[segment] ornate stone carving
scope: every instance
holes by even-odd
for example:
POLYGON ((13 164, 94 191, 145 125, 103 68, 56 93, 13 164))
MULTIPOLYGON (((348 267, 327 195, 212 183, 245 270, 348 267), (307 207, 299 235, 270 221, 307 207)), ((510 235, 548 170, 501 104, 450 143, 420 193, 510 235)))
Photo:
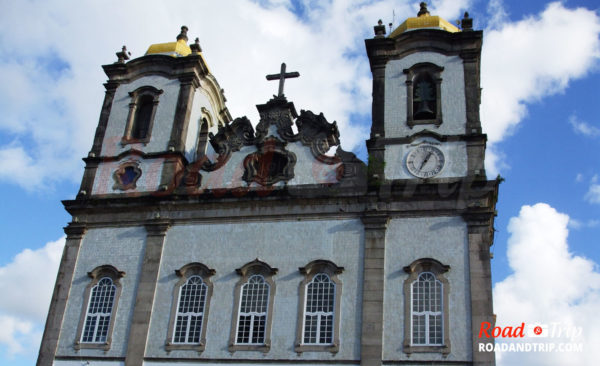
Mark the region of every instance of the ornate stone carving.
POLYGON ((119 166, 119 167, 113 174, 113 178, 115 182, 113 189, 123 190, 135 189, 137 180, 139 179, 142 174, 142 172, 139 166, 139 162, 135 161, 127 161, 119 166))
POLYGON ((237 118, 231 123, 224 126, 220 126, 217 134, 215 135, 211 133, 209 135, 210 142, 214 150, 219 154, 217 158, 216 162, 212 162, 207 159, 202 164, 201 169, 207 171, 212 171, 218 169, 228 161, 232 152, 239 151, 242 146, 254 144, 254 130, 249 120, 245 117, 237 118))
POLYGON ((296 157, 294 153, 285 150, 285 143, 273 137, 269 137, 262 143, 258 144, 258 151, 247 156, 244 160, 244 173, 243 178, 246 182, 250 183, 254 181, 264 186, 268 186, 281 181, 288 181, 294 177, 294 168, 296 161, 296 157))
POLYGON ((286 143, 299 142, 309 148, 315 159, 324 164, 332 165, 337 164, 337 181, 344 181, 346 185, 361 185, 356 179, 365 173, 365 165, 352 153, 346 152, 340 148, 339 132, 336 122, 328 123, 324 115, 302 110, 298 116, 293 104, 283 96, 276 96, 263 105, 256 105, 261 118, 255 130, 247 117, 237 118, 231 123, 219 128, 218 133, 209 135, 211 145, 219 156, 213 161, 206 157, 191 169, 186 180, 188 186, 197 184, 191 171, 195 169, 210 171, 219 169, 228 162, 232 153, 238 151, 244 146, 256 146, 258 151, 245 157, 243 164, 245 170, 243 178, 247 183, 256 182, 262 185, 271 185, 280 181, 288 181, 294 177, 295 155, 285 149, 286 143), (333 146, 338 146, 337 153, 333 156, 325 155, 333 146), (297 129, 297 134, 292 128, 295 122, 297 129))
POLYGON ((300 141, 306 146, 309 146, 314 156, 320 161, 324 163, 331 164, 339 162, 339 160, 331 161, 330 157, 325 156, 328 150, 333 146, 339 145, 339 133, 336 122, 328 123, 323 114, 316 115, 312 112, 302 110, 296 122, 298 128, 300 141))

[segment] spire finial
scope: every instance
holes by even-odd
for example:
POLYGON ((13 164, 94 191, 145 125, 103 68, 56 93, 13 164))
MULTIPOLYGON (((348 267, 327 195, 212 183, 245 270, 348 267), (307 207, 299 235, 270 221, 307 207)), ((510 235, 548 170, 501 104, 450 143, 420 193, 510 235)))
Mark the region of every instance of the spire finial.
POLYGON ((127 51, 126 47, 124 44, 121 51, 116 53, 116 55, 118 58, 117 62, 115 63, 125 63, 126 60, 129 60, 129 56, 132 54, 128 51, 127 51))
POLYGON ((469 17, 469 13, 465 11, 463 19, 460 21, 462 30, 465 31, 469 31, 473 30, 473 19, 469 17))
POLYGON ((190 49, 191 49, 193 54, 197 54, 201 52, 202 52, 202 50, 199 42, 199 38, 197 36, 194 43, 190 45, 190 49))
POLYGON ((430 14, 427 8, 427 3, 423 2, 421 2, 420 5, 420 10, 417 15, 419 17, 427 15, 431 15, 430 14))
POLYGON ((178 41, 182 39, 186 42, 188 41, 187 33, 188 29, 188 27, 184 25, 181 27, 181 31, 180 33, 177 37, 177 39, 178 41))
POLYGON ((376 38, 383 38, 386 33, 385 27, 381 19, 379 19, 376 26, 374 26, 375 39, 376 38))

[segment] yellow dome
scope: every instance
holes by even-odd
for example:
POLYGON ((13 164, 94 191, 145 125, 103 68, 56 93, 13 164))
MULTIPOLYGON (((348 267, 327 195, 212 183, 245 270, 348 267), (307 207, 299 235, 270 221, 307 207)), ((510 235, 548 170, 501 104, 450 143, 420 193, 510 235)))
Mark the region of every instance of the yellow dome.
POLYGON ((181 26, 181 33, 177 37, 177 41, 173 42, 153 44, 149 47, 145 55, 156 54, 162 54, 171 56, 176 57, 182 57, 190 55, 192 52, 191 48, 188 46, 187 41, 188 41, 187 34, 188 28, 185 26, 181 26))
POLYGON ((396 37, 405 32, 418 29, 438 29, 447 31, 452 33, 461 31, 458 28, 444 19, 438 16, 431 16, 427 8, 426 3, 423 2, 420 4, 421 8, 417 17, 413 17, 409 18, 405 21, 392 32, 389 37, 392 38, 396 37))

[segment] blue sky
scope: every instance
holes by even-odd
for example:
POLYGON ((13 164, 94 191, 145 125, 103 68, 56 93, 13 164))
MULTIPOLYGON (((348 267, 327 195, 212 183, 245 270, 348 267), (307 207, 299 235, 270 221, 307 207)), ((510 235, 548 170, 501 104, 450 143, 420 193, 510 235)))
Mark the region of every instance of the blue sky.
MULTIPOLYGON (((338 122, 344 149, 352 149, 364 158, 364 140, 368 135, 370 116, 370 75, 363 39, 372 36, 372 27, 380 18, 387 24, 395 17, 395 25, 418 11, 418 1, 311 1, 291 0, 238 1, 233 5, 147 1, 142 9, 134 4, 84 4, 76 8, 62 1, 3 2, 0 23, 0 105, 0 168, 2 247, 0 254, 0 288, 5 295, 0 301, 0 364, 30 365, 35 359, 62 246, 62 228, 70 219, 59 200, 75 197, 83 171, 82 157, 89 151, 102 103, 104 75, 99 65, 116 62, 115 54, 124 43, 136 58, 152 43, 173 41, 183 23, 190 28, 190 38, 199 37, 208 65, 225 91, 232 116, 246 115, 255 123, 259 120, 254 105, 265 102, 276 90, 263 75, 277 72, 282 61, 303 76, 286 84, 286 94, 299 109, 310 109, 338 122)), ((600 124, 600 15, 596 1, 438 0, 429 5, 431 12, 454 22, 467 9, 475 20, 475 28, 485 30, 482 63, 482 122, 489 139, 486 165, 489 179, 499 174, 505 179, 500 188, 493 261, 494 304, 499 324, 530 322, 573 324, 583 328, 583 354, 504 353, 497 358, 500 365, 595 364, 600 352, 591 345, 600 343, 600 322, 594 314, 600 306, 600 124)))

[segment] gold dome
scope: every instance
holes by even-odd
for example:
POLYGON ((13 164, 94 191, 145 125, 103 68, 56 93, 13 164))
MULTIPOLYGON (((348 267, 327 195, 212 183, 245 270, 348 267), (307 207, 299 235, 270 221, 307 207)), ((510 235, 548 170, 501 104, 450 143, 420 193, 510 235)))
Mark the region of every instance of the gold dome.
POLYGON ((191 48, 187 44, 188 39, 187 34, 188 28, 185 26, 181 26, 181 33, 177 37, 177 41, 173 42, 153 44, 149 47, 145 55, 156 54, 161 54, 168 55, 174 57, 182 57, 190 55, 192 52, 191 48))
POLYGON ((438 16, 431 16, 427 8, 427 4, 423 2, 420 4, 421 8, 417 16, 409 18, 401 24, 391 33, 389 37, 392 38, 396 37, 405 32, 418 29, 438 29, 453 33, 461 31, 458 28, 444 19, 438 16))

